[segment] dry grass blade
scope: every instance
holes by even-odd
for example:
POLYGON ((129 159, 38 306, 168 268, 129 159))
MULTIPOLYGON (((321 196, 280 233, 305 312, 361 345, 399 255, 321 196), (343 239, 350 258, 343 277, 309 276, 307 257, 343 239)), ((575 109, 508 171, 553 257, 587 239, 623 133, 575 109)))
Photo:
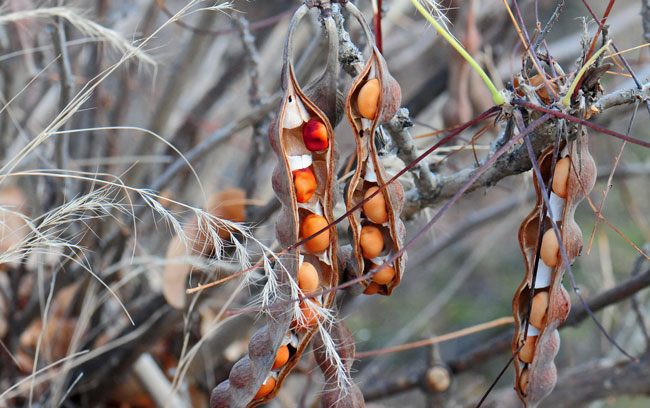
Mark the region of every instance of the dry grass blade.
POLYGON ((26 10, 0 15, 0 25, 35 19, 46 19, 63 18, 85 35, 91 38, 98 39, 105 41, 116 50, 124 54, 130 53, 141 63, 154 67, 158 64, 152 57, 148 55, 140 48, 134 45, 115 30, 105 27, 83 16, 82 10, 69 7, 52 7, 50 8, 39 8, 31 10, 26 10))

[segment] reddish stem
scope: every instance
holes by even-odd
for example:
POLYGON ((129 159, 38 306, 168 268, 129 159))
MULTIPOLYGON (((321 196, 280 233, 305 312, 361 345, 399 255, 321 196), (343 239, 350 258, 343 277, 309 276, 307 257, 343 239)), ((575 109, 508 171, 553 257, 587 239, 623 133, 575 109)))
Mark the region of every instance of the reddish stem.
POLYGON ((374 30, 376 46, 380 53, 384 53, 383 52, 382 31, 381 26, 382 0, 376 0, 377 9, 374 15, 374 30))
MULTIPOLYGON (((598 26, 598 29, 592 41, 589 52, 587 54, 584 60, 588 61, 592 54, 595 48, 596 43, 599 36, 608 17, 615 0, 610 0, 610 1, 602 19, 598 26)), ((581 87, 584 76, 580 78, 578 83, 572 96, 573 98, 577 95, 579 90, 581 87)), ((586 7, 588 8, 591 13, 595 17, 594 13, 590 6, 585 2, 586 7)))
POLYGON ((604 14, 600 24, 599 23, 598 29, 593 39, 589 52, 586 56, 585 61, 587 61, 591 56, 595 48, 596 43, 599 36, 606 21, 613 6, 615 2, 615 0, 610 0, 610 1, 604 14))
POLYGON ((556 117, 565 119, 572 122, 577 123, 603 133, 626 141, 635 144, 648 148, 650 148, 650 142, 648 142, 638 139, 613 131, 590 122, 564 113, 559 111, 540 106, 518 99, 513 99, 512 104, 535 110, 540 112, 549 114, 556 117))

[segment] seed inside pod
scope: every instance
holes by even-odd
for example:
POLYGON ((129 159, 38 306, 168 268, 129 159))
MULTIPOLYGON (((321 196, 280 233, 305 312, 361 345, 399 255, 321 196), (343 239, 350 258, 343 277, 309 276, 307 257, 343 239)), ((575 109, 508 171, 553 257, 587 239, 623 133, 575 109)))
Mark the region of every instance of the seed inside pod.
POLYGON ((257 399, 262 398, 269 394, 274 388, 276 384, 276 379, 272 376, 268 376, 256 394, 255 393, 254 399, 257 399))
POLYGON ((364 258, 371 259, 377 257, 381 253, 384 248, 384 241, 383 236, 380 229, 375 226, 371 225, 367 225, 362 227, 360 235, 360 245, 362 249, 363 255, 364 258))
POLYGON ((559 244, 557 238, 553 229, 551 228, 544 233, 542 240, 541 248, 540 252, 540 256, 543 262, 547 265, 551 267, 557 266, 560 262, 560 257, 559 244))
POLYGON ((320 151, 328 148, 329 145, 327 129, 323 123, 317 120, 311 119, 303 127, 303 140, 307 149, 311 151, 320 151))
MULTIPOLYGON (((366 216, 372 221, 378 224, 384 223, 388 221, 388 214, 384 197, 382 193, 379 193, 363 205, 363 211, 366 216)), ((379 189, 377 186, 372 186, 374 187, 369 188, 364 195, 364 200, 379 189)))
POLYGON ((562 198, 567 198, 567 193, 568 177, 569 179, 571 161, 569 157, 564 157, 557 162, 555 167, 552 185, 552 191, 557 195, 562 198))
MULTIPOLYGON (((378 271, 372 276, 372 280, 378 284, 382 285, 383 284, 387 284, 393 280, 395 276, 395 270, 393 266, 388 265, 378 271)), ((372 264, 373 269, 379 266, 379 265, 372 264)))
POLYGON ((300 302, 301 315, 298 319, 298 321, 293 324, 299 330, 306 330, 316 325, 320 316, 317 307, 321 307, 321 303, 314 299, 309 299, 300 302))
POLYGON ((318 288, 319 282, 319 277, 318 273, 316 269, 312 264, 307 262, 303 262, 299 269, 298 274, 298 284, 300 288, 306 294, 312 293, 318 288))
POLYGON ((530 324, 536 328, 541 330, 546 313, 549 301, 549 293, 545 291, 537 293, 533 298, 532 307, 530 317, 530 324))
POLYGON ((519 383, 519 387, 523 395, 524 393, 524 396, 526 392, 526 388, 528 384, 529 368, 525 368, 521 373, 519 383))
POLYGON ((293 172, 294 184, 296 192, 296 198, 299 203, 304 203, 308 202, 314 193, 316 188, 316 179, 314 174, 312 170, 308 168, 304 168, 302 169, 294 170, 293 172))
POLYGON ((372 78, 364 84, 359 92, 357 102, 357 107, 361 116, 367 119, 374 119, 377 111, 380 92, 380 84, 378 78, 372 78))
POLYGON ((381 287, 380 285, 374 282, 371 282, 366 288, 363 293, 367 295, 372 295, 378 293, 381 287))
POLYGON ((275 370, 283 366, 287 363, 290 354, 287 346, 283 345, 278 349, 274 363, 271 370, 275 370))
POLYGON ((520 360, 525 363, 531 363, 533 359, 535 351, 537 336, 528 336, 526 342, 519 352, 518 355, 520 360))
MULTIPOLYGON (((315 214, 310 214, 302 221, 301 228, 302 237, 306 238, 328 226, 327 220, 322 216, 315 214)), ((309 240, 304 244, 308 250, 317 253, 324 251, 329 247, 330 241, 330 234, 329 230, 326 230, 309 240)))

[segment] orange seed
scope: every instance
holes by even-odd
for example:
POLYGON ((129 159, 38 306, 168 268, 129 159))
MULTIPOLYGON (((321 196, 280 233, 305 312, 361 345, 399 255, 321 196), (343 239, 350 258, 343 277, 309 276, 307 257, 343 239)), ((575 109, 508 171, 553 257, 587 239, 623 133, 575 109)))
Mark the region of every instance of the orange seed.
MULTIPOLYGON (((372 276, 372 280, 378 284, 382 285, 387 284, 393 280, 395 276, 395 270, 393 266, 388 265, 378 271, 372 276)), ((372 268, 375 268, 380 265, 377 265, 372 264, 372 268)))
POLYGON ((380 84, 378 78, 373 78, 366 82, 362 87, 358 94, 357 105, 359 112, 365 119, 374 119, 377 111, 380 91, 380 84))
POLYGON ((316 179, 314 174, 312 170, 308 168, 304 168, 302 169, 294 170, 293 172, 294 184, 296 192, 296 196, 297 202, 302 203, 308 202, 314 193, 316 188, 316 179))
POLYGON ((314 299, 309 299, 300 302, 301 315, 298 319, 298 321, 293 324, 299 330, 303 331, 315 326, 318 322, 319 317, 319 313, 316 308, 321 306, 320 302, 314 299))
POLYGON ((311 263, 307 262, 303 262, 299 269, 298 274, 298 284, 305 294, 313 293, 318 287, 319 283, 319 277, 318 273, 316 269, 311 263))
MULTIPOLYGON (((315 214, 310 214, 302 221, 301 228, 302 239, 306 238, 328 226, 329 225, 326 219, 322 216, 315 214)), ((328 248, 330 243, 330 234, 329 230, 326 230, 307 241, 304 245, 309 250, 316 253, 322 252, 328 248)))
POLYGON ((523 395, 524 393, 524 396, 526 392, 526 388, 528 384, 529 368, 525 368, 521 373, 519 383, 519 387, 523 395))
POLYGON ((525 363, 532 363, 535 351, 537 336, 528 336, 526 342, 519 352, 518 355, 520 360, 525 363))
POLYGON ((287 362, 289 358, 289 350, 287 346, 283 345, 278 349, 274 363, 271 370, 275 370, 285 365, 287 362))
POLYGON ((381 287, 380 285, 374 282, 371 282, 366 288, 363 293, 367 295, 372 295, 378 293, 381 287))
POLYGON ((538 329, 542 328, 543 323, 546 313, 549 301, 549 294, 546 290, 538 293, 533 297, 532 306, 530 317, 530 324, 534 327, 538 329))
POLYGON ((542 240, 541 248, 540 252, 540 256, 545 264, 550 267, 555 267, 560 263, 560 259, 559 244, 557 238, 553 229, 551 228, 544 233, 542 240))
MULTIPOLYGON (((382 193, 379 193, 363 205, 363 211, 368 218, 372 221, 378 224, 384 223, 388 221, 388 214, 384 197, 382 193)), ((364 200, 379 189, 377 186, 372 186, 374 187, 369 188, 364 195, 364 200)))
POLYGON ((377 257, 381 253, 384 248, 384 241, 383 236, 381 231, 378 227, 371 225, 367 225, 362 227, 360 237, 360 245, 362 249, 363 255, 364 258, 371 259, 377 257))
POLYGON ((276 382, 275 378, 273 376, 269 376, 264 382, 256 394, 255 393, 254 399, 259 399, 264 397, 267 395, 275 388, 276 382))
POLYGON ((552 191, 557 195, 562 198, 567 198, 567 188, 570 169, 571 161, 569 157, 564 157, 557 162, 555 167, 552 185, 552 191))

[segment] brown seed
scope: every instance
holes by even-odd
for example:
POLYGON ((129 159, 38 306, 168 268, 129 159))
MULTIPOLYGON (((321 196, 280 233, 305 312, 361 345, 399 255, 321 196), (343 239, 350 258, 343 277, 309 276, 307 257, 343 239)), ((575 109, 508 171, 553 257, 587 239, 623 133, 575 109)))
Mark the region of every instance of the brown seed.
POLYGON ((264 397, 267 395, 275 388, 276 382, 275 378, 273 376, 269 376, 264 382, 254 397, 254 399, 259 399, 264 397))
POLYGON ((371 259, 377 257, 381 253, 384 248, 384 241, 383 236, 380 229, 375 226, 371 225, 367 225, 362 227, 360 237, 360 245, 362 249, 363 255, 364 258, 371 259))
POLYGON ((543 326, 543 322, 545 318, 548 305, 549 301, 549 294, 546 290, 538 293, 533 297, 532 306, 530 317, 530 324, 534 327, 541 330, 543 326))
MULTIPOLYGON (((383 194, 379 193, 363 205, 363 212, 369 219, 375 223, 380 224, 384 223, 388 221, 388 214, 385 200, 383 194)), ((364 195, 364 200, 379 189, 377 186, 372 186, 374 187, 369 188, 364 195)))
POLYGON ((377 111, 380 91, 379 78, 373 78, 365 83, 358 94, 357 105, 359 112, 365 119, 374 119, 377 111))
POLYGON ((571 161, 569 157, 564 157, 557 162, 555 167, 552 185, 552 191, 557 195, 562 198, 567 198, 567 188, 569 175, 570 171, 571 161))
POLYGON ((288 360, 290 355, 288 347, 285 344, 278 349, 274 363, 271 370, 275 370, 283 366, 287 363, 288 360))
POLYGON ((559 244, 554 230, 551 228, 544 233, 542 240, 541 248, 540 252, 540 256, 542 260, 546 265, 550 267, 554 267, 558 265, 561 261, 560 256, 559 244))
MULTIPOLYGON (((395 270, 393 266, 388 265, 378 271, 372 276, 372 280, 378 284, 382 285, 387 284, 393 280, 395 276, 395 270)), ((379 266, 374 264, 372 266, 373 269, 379 266)))
POLYGON ((537 336, 528 336, 526 342, 519 352, 518 355, 520 360, 525 363, 532 363, 535 351, 537 336))
POLYGON ((299 269, 298 274, 298 284, 305 294, 313 293, 318 287, 319 283, 319 277, 318 273, 316 269, 312 264, 307 262, 303 262, 299 269))
MULTIPOLYGON (((306 238, 328 226, 327 220, 322 216, 315 214, 309 214, 303 221, 301 225, 301 229, 302 239, 306 238)), ((322 252, 328 248, 330 243, 330 234, 329 230, 326 230, 307 241, 304 245, 309 250, 316 253, 322 252)))

